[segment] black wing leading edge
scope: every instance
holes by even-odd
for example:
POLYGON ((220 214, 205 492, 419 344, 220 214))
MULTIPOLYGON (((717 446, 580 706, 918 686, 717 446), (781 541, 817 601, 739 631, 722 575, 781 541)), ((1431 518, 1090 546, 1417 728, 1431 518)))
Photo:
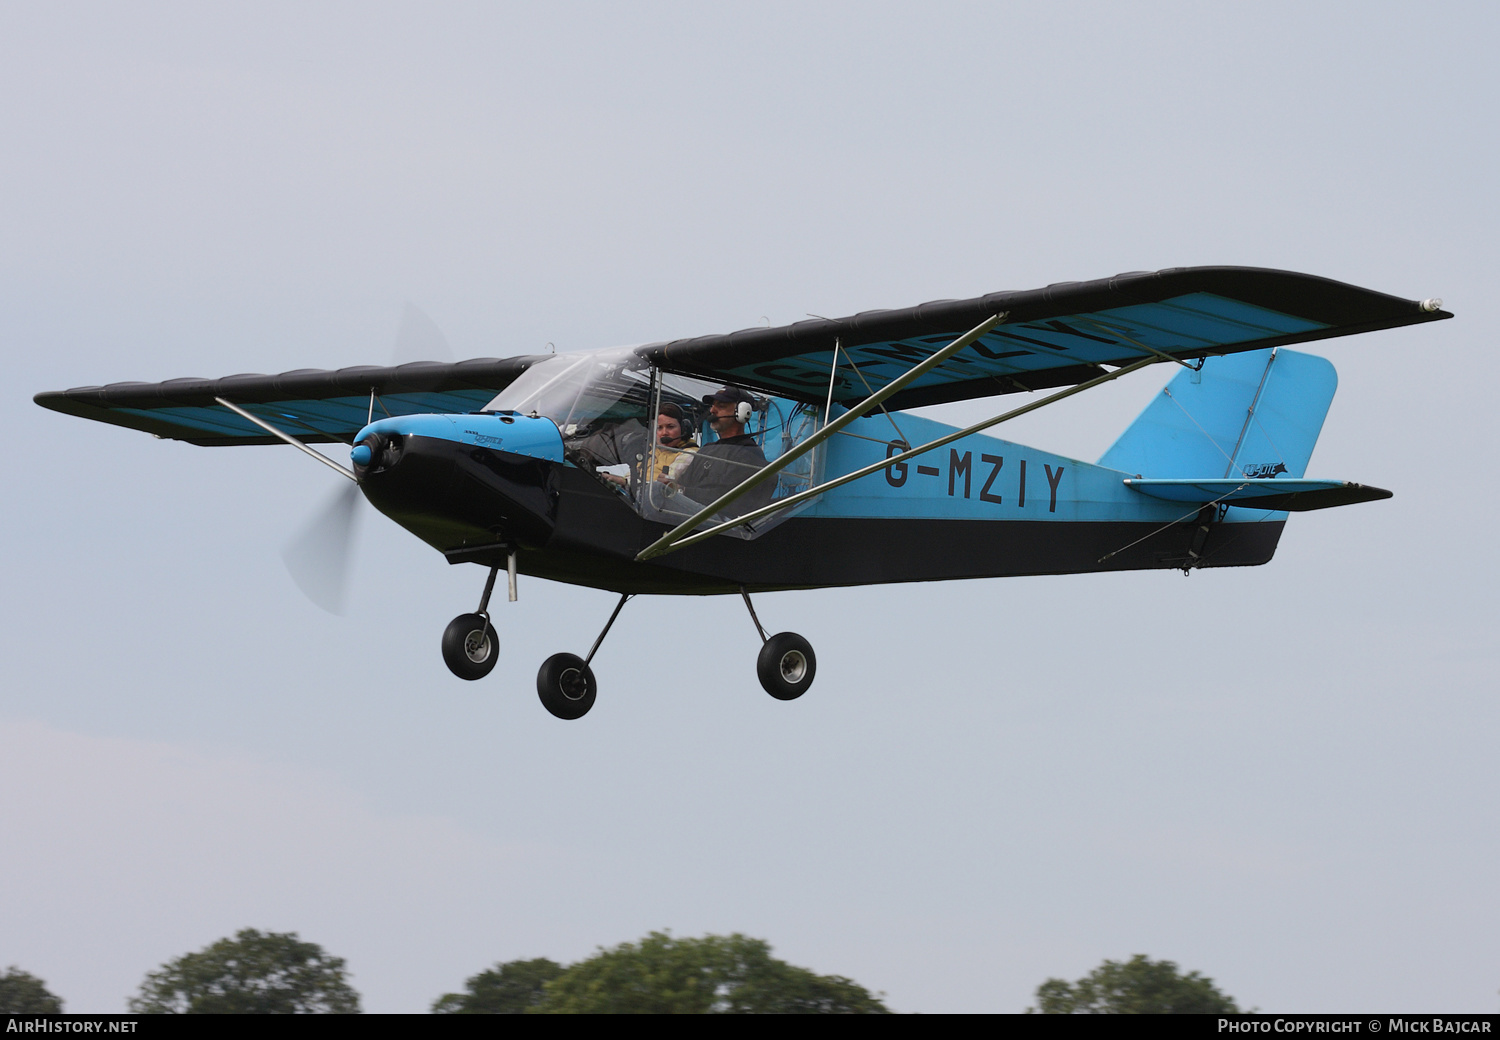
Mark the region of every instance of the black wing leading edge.
POLYGON ((886 402, 894 410, 972 398, 1073 385, 1100 375, 1100 366, 1121 367, 1160 351, 1185 360, 1371 331, 1452 317, 1433 301, 1410 301, 1314 276, 1255 268, 1199 267, 1124 274, 1096 281, 1060 283, 1037 290, 994 293, 973 299, 937 301, 899 310, 866 311, 847 318, 809 320, 778 328, 760 328, 649 345, 641 351, 664 367, 694 375, 748 384, 787 397, 821 403, 828 394, 835 343, 845 354, 833 387, 833 399, 848 405, 868 395, 992 315, 1007 311, 1008 320, 886 402))
POLYGON ((237 444, 275 444, 281 441, 215 402, 221 396, 308 443, 350 442, 371 416, 429 413, 459 413, 479 410, 542 355, 500 359, 478 359, 455 363, 417 362, 391 367, 362 366, 335 370, 296 370, 276 375, 238 375, 215 379, 176 379, 158 383, 122 383, 36 394, 35 403, 54 410, 206 446, 237 444))
MULTIPOLYGON (((751 386, 788 398, 822 403, 828 394, 835 344, 841 351, 832 397, 846 406, 869 395, 997 312, 1007 312, 1007 320, 888 400, 892 410, 1077 384, 1159 352, 1186 360, 1452 318, 1433 301, 1411 301, 1308 275, 1254 268, 1198 267, 1139 273, 889 310, 650 344, 637 353, 672 371, 751 386)), ((85 387, 35 395, 36 403, 50 409, 203 445, 278 443, 274 437, 214 402, 221 396, 306 442, 349 442, 371 415, 474 412, 544 355, 523 357, 250 375, 85 387)))

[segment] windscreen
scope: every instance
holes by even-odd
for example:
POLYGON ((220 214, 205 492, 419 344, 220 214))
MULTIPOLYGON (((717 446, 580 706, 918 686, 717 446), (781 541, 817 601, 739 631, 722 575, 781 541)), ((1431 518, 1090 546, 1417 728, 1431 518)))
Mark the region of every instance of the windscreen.
POLYGON ((650 366, 628 348, 581 355, 560 355, 533 365, 487 405, 485 411, 511 411, 550 418, 561 431, 566 455, 580 467, 621 466, 635 462, 648 446, 647 423, 652 391, 650 366))

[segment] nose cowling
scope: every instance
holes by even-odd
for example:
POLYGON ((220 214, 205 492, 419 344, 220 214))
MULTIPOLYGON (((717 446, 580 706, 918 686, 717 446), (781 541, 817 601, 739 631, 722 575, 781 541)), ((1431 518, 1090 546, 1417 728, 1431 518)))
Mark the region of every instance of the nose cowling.
POLYGON ((554 462, 562 462, 564 457, 562 438, 557 426, 549 418, 507 413, 436 414, 413 414, 382 419, 360 430, 351 452, 351 461, 358 476, 394 468, 405 452, 407 439, 432 439, 554 462))
POLYGON ((366 499, 380 511, 444 552, 472 545, 502 541, 542 544, 551 536, 556 494, 548 490, 552 467, 564 462, 561 434, 552 420, 513 414, 406 414, 378 420, 356 434, 349 458, 366 499))

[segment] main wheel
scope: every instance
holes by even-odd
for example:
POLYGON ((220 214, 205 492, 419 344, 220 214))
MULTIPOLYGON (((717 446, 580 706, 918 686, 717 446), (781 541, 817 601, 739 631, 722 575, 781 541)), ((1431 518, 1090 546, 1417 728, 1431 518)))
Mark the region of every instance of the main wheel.
POLYGON ((590 667, 583 659, 568 653, 560 653, 548 658, 541 666, 537 680, 538 693, 543 706, 556 717, 569 720, 580 718, 590 710, 596 699, 597 683, 590 667))
POLYGON ((477 680, 492 672, 498 658, 499 644, 497 633, 486 617, 479 614, 464 614, 452 620, 445 630, 442 639, 442 652, 445 663, 457 677, 467 680, 477 680))
POLYGON ((771 636, 764 644, 758 656, 757 671, 760 682, 767 692, 779 700, 792 700, 801 696, 811 686, 816 670, 816 658, 809 642, 796 633, 786 632, 771 636))

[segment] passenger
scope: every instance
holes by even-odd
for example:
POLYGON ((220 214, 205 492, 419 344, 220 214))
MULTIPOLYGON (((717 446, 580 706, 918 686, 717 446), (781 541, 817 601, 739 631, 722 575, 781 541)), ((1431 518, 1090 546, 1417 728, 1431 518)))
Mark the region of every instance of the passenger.
POLYGON ((694 455, 699 449, 692 437, 691 424, 681 407, 669 401, 661 406, 657 419, 657 437, 658 447, 649 459, 647 479, 668 482, 679 481, 691 463, 694 455))
MULTIPOLYGON (((700 448, 677 482, 694 501, 708 505, 750 476, 755 471, 767 465, 767 460, 752 436, 745 433, 745 417, 756 399, 745 391, 727 386, 702 400, 710 409, 708 423, 719 439, 700 448)), ((734 503, 728 511, 734 516, 770 503, 776 483, 768 479, 734 503)))
MULTIPOLYGON (((657 419, 657 447, 637 470, 640 475, 644 466, 645 481, 676 481, 687 468, 698 448, 692 438, 691 425, 680 406, 669 402, 661 406, 657 419)), ((623 475, 603 473, 604 479, 621 486, 628 486, 628 478, 623 475)))

